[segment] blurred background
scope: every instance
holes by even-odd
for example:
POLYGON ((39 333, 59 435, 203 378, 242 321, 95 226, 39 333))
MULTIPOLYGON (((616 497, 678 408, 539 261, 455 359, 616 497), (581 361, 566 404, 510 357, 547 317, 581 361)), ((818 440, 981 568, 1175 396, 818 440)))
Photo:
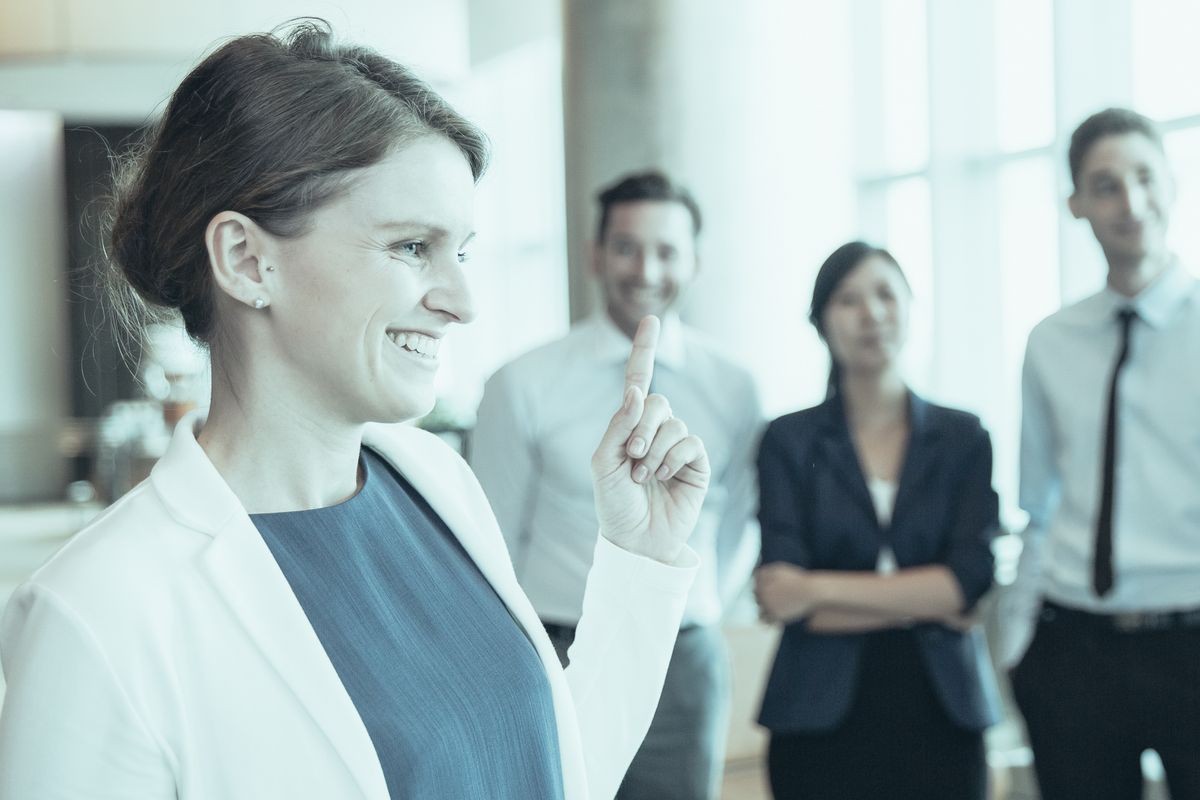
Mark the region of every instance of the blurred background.
MULTIPOLYGON (((173 328, 156 329, 144 349, 118 339, 96 289, 94 266, 103 253, 98 230, 114 152, 162 109, 170 91, 202 54, 231 34, 265 30, 299 14, 325 17, 343 37, 365 43, 413 67, 492 136, 494 161, 480 187, 470 277, 480 316, 443 350, 439 406, 429 426, 466 435, 485 379, 508 359, 561 334, 596 302, 585 261, 597 187, 634 168, 662 166, 693 188, 705 215, 701 273, 683 311, 684 320, 721 338, 756 374, 770 416, 815 403, 824 395, 826 353, 805 320, 812 279, 824 256, 845 240, 862 236, 893 250, 916 292, 908 374, 913 387, 933 399, 979 413, 992 433, 1005 525, 1020 530, 1015 490, 1020 364, 1028 331, 1041 317, 1101 286, 1105 265, 1090 232, 1067 213, 1066 139, 1085 116, 1108 105, 1128 105, 1160 122, 1179 188, 1172 229, 1174 248, 1193 269, 1200 263, 1200 53, 1200 3, 1195 0, 853 0, 825 3, 784 0, 340 0, 179 0, 0 0, 0 604, 13 586, 97 510, 142 478, 164 446, 169 423, 206 397, 205 359, 173 328)), ((729 626, 739 678, 730 759, 754 766, 762 741, 750 724, 772 635, 749 623, 729 626)), ((1022 797, 1019 770, 1026 761, 1016 723, 994 735, 999 796, 1022 797)), ((1010 580, 1016 545, 1008 537, 999 541, 1000 583, 1010 580)), ((750 768, 729 797, 757 797, 758 773, 750 768)))

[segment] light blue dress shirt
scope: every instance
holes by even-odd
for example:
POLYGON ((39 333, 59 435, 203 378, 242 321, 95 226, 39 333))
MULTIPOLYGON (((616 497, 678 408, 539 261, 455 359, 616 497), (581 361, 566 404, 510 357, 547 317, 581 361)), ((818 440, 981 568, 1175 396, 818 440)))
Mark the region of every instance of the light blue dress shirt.
MULTIPOLYGON (((1031 332, 1024 365, 1021 452, 1020 505, 1030 516, 1015 592, 1028 620, 1041 596, 1072 607, 1104 613, 1200 607, 1200 282, 1175 263, 1133 299, 1108 288, 1050 316, 1031 332), (1099 501, 1108 385, 1120 344, 1119 309, 1135 309, 1128 360, 1122 372, 1119 395, 1114 507, 1114 591, 1102 599, 1091 587, 1092 561, 1099 501)), ((1029 637, 1026 629, 1006 646, 1008 661, 1014 661, 1029 637)))
MULTIPOLYGON (((492 506, 509 547, 519 581, 543 620, 570 626, 578 622, 598 529, 589 459, 621 401, 631 341, 603 313, 575 325, 566 337, 541 347, 502 367, 487 383, 472 438, 470 462, 492 506)), ((690 543, 702 562, 684 613, 684 624, 715 624, 748 579, 758 554, 758 531, 753 516, 756 499, 754 459, 763 422, 758 394, 750 373, 705 335, 682 324, 674 314, 664 316, 652 386, 669 400, 674 414, 705 442, 713 478, 690 543)))

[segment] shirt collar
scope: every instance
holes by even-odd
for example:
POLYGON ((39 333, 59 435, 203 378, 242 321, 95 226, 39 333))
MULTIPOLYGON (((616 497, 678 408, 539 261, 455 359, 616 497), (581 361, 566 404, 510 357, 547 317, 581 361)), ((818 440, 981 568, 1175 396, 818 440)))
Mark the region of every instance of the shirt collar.
MULTIPOLYGON (((595 356, 601 361, 623 363, 629 359, 631 340, 616 325, 604 311, 599 311, 588 323, 593 329, 593 340, 595 356)), ((686 350, 684 341, 682 324, 677 314, 667 313, 661 317, 662 324, 654 363, 679 371, 684 367, 686 350)))
POLYGON ((1128 307, 1136 311, 1140 320, 1154 328, 1159 328, 1167 324, 1176 309, 1189 295, 1196 281, 1176 259, 1169 266, 1135 297, 1129 298, 1106 286, 1101 295, 1105 301, 1102 305, 1105 321, 1114 318, 1118 309, 1128 307))

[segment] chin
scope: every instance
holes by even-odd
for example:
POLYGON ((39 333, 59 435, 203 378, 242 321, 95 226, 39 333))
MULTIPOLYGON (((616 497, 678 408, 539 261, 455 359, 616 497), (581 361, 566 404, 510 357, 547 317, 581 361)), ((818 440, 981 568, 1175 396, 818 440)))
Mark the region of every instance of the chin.
POLYGON ((411 395, 403 397, 389 398, 391 402, 377 405, 370 414, 368 421, 377 423, 392 424, 406 422, 421 418, 430 412, 434 408, 436 397, 431 390, 428 394, 411 395))

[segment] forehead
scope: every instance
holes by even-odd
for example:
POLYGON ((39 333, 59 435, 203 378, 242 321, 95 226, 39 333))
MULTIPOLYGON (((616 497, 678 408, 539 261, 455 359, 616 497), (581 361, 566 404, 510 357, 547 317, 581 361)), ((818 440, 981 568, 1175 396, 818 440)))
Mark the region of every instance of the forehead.
POLYGON ((441 135, 427 135, 398 147, 377 163, 357 171, 347 190, 328 206, 329 213, 340 221, 366 225, 397 222, 423 222, 454 230, 472 227, 474 180, 466 158, 451 141, 441 135))
POLYGON ((610 208, 607 224, 607 235, 619 234, 627 237, 673 241, 691 239, 693 235, 693 225, 690 212, 683 204, 675 201, 640 200, 617 203, 610 208))
POLYGON ((903 282, 899 271, 893 263, 885 258, 876 254, 866 256, 847 272, 837 289, 857 289, 882 283, 893 284, 902 284, 903 282))
POLYGON ((1159 170, 1165 168, 1165 157, 1157 144, 1142 133, 1131 132, 1104 136, 1094 142, 1085 155, 1081 163, 1081 177, 1086 177, 1103 173, 1120 173, 1143 168, 1159 170))

